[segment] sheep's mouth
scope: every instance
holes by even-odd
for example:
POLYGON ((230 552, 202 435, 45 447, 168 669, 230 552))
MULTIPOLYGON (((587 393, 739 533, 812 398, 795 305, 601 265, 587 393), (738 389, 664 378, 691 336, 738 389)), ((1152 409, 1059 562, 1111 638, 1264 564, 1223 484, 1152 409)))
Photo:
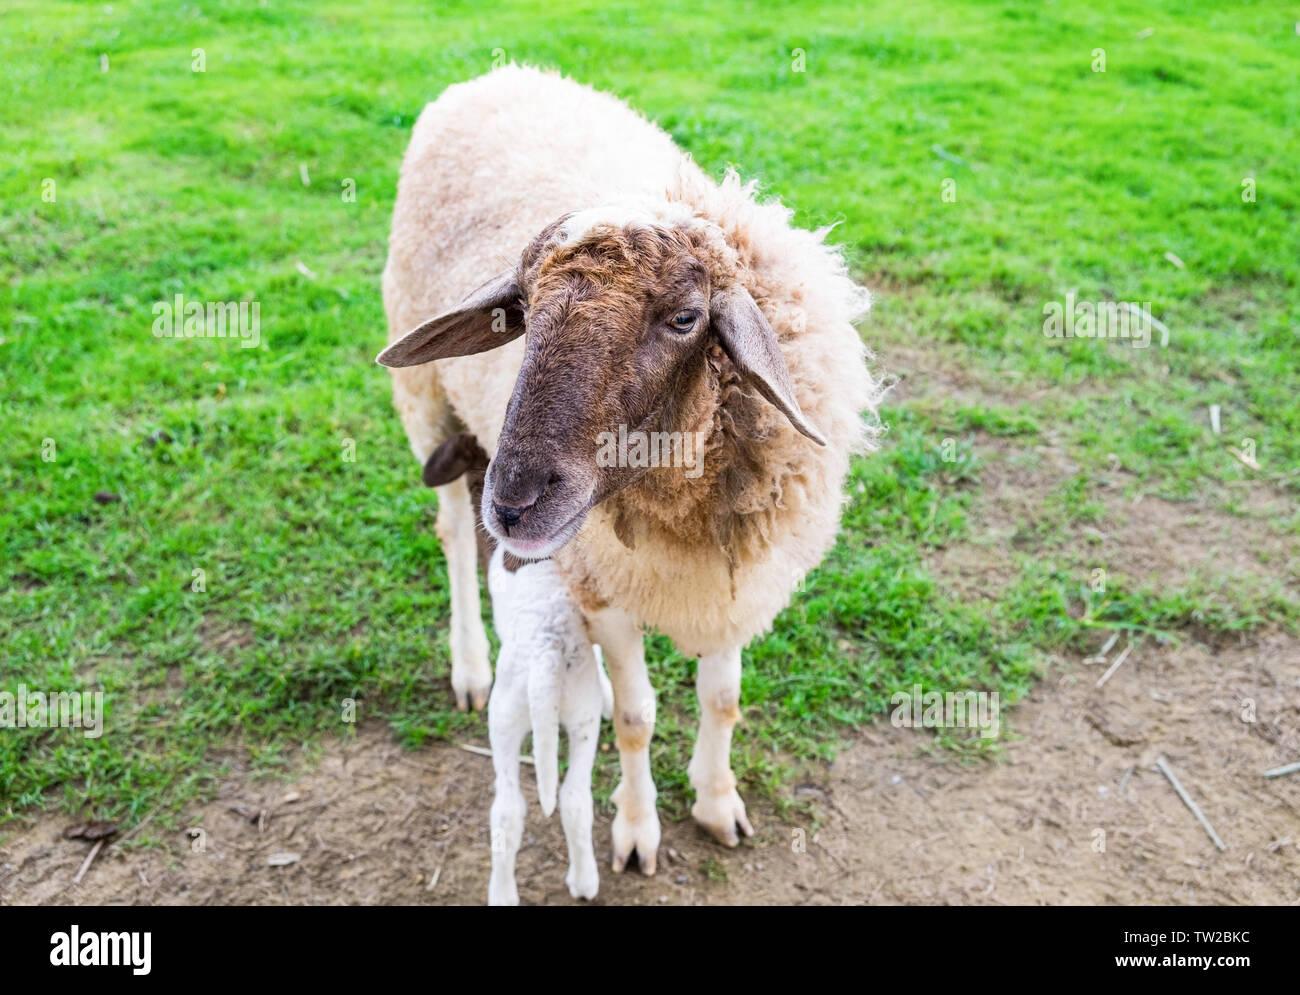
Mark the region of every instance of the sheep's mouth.
POLYGON ((535 505, 520 514, 518 520, 508 525, 500 520, 493 506, 494 490, 489 481, 482 495, 481 519, 487 530, 506 551, 521 559, 538 560, 547 558, 574 538, 581 528, 595 503, 594 494, 572 493, 549 493, 542 495, 535 505))
POLYGON ((527 538, 507 536, 497 536, 499 540, 507 552, 521 559, 532 560, 540 560, 549 557, 569 542, 580 530, 590 509, 583 506, 579 511, 556 529, 546 538, 527 538))

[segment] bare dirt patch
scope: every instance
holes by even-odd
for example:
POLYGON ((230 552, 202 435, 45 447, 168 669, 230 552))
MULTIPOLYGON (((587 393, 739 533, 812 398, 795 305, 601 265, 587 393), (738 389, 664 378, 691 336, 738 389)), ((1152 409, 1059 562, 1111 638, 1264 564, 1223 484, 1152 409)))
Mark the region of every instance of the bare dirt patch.
POLYGON ((1062 507, 1068 485, 1080 470, 1061 446, 979 435, 975 447, 981 464, 980 483, 970 516, 981 529, 968 543, 954 544, 935 552, 927 561, 937 578, 993 599, 1017 572, 1016 555, 1053 553, 1080 567, 1101 568, 1138 586, 1177 587, 1215 582, 1244 583, 1257 588, 1300 575, 1300 541, 1275 526, 1282 516, 1280 507, 1263 486, 1248 498, 1237 516, 1208 501, 1175 502, 1141 492, 1130 498, 1124 494, 1122 468, 1106 473, 1087 499, 1101 508, 1095 521, 1069 520, 1062 507))
MULTIPOLYGON (((1005 719, 1010 741, 997 761, 965 766, 928 752, 929 734, 878 722, 828 768, 790 790, 817 812, 817 823, 779 816, 772 805, 751 805, 758 837, 732 852, 706 839, 691 822, 667 823, 658 875, 603 873, 598 904, 1073 903, 1300 904, 1300 775, 1267 780, 1261 772, 1300 756, 1300 641, 1277 632, 1218 653, 1193 643, 1138 651, 1099 692, 1093 687, 1101 669, 1081 665, 1047 677, 1005 719), (1152 763, 1165 756, 1227 845, 1220 853, 1152 763)), ((163 837, 155 846, 109 845, 77 886, 71 883, 90 845, 60 836, 73 819, 43 815, 0 845, 0 896, 6 904, 273 904, 482 904, 491 858, 486 824, 492 789, 490 760, 442 743, 407 752, 382 728, 329 747, 320 762, 285 784, 233 775, 194 821, 205 830, 201 850, 184 834, 163 837)), ((558 817, 544 821, 528 786, 530 812, 517 872, 525 903, 571 904, 563 883, 566 852, 558 817)), ((610 813, 601 812, 596 825, 597 850, 608 852, 610 813)))
POLYGON ((993 404, 1014 408, 1030 403, 1060 388, 1027 378, 1018 370, 991 371, 981 365, 965 361, 960 349, 944 350, 930 341, 892 339, 881 343, 875 351, 878 363, 885 375, 897 378, 888 399, 893 406, 914 399, 940 396, 964 404, 993 404))
MULTIPOLYGON (((1180 586, 1212 580, 1264 587, 1271 583, 1300 581, 1300 540, 1277 525, 1294 513, 1294 502, 1264 480, 1234 482, 1230 495, 1210 493, 1196 501, 1174 502, 1133 489, 1136 478, 1121 464, 1082 468, 1049 430, 1033 440, 976 434, 974 449, 981 473, 972 518, 980 530, 968 543, 950 545, 932 555, 927 563, 936 575, 958 591, 994 599, 1017 572, 1016 554, 1058 553, 1077 566, 1098 567, 1141 586, 1180 586), (1096 523, 1070 521, 1063 502, 1085 500, 1102 508, 1096 523), (1070 493, 1069 483, 1083 470, 1094 483, 1082 499, 1070 493), (1226 498, 1240 513, 1225 511, 1226 498)), ((987 372, 961 363, 958 357, 933 347, 890 342, 886 356, 889 366, 909 371, 890 398, 893 403, 940 396, 971 404, 997 403, 1013 408, 1062 391, 1060 386, 1000 383, 987 372)))

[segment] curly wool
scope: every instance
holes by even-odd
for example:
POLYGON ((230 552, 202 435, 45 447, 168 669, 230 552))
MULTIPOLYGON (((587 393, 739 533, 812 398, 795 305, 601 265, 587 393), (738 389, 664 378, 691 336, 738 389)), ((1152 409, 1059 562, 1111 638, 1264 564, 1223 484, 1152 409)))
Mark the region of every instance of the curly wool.
MULTIPOLYGON (((683 226, 703 221, 722 231, 736 278, 753 296, 777 335, 801 409, 828 441, 819 448, 795 432, 780 413, 743 388, 720 348, 710 355, 709 375, 718 402, 708 417, 705 476, 684 482, 679 474, 652 473, 595 508, 577 537, 555 555, 556 564, 585 608, 620 607, 643 624, 664 632, 687 655, 711 653, 746 643, 769 628, 803 576, 823 559, 838 531, 850 455, 876 445, 881 384, 868 372, 869 354, 852 324, 869 309, 869 295, 849 278, 841 252, 824 242, 827 232, 793 228, 789 208, 759 198, 734 172, 714 183, 661 130, 616 99, 549 72, 511 65, 449 89, 421 114, 403 165, 383 287, 391 340, 455 303, 492 273, 515 264, 523 247, 557 217, 601 205, 637 205, 624 213, 633 225, 683 226)), ((493 351, 394 371, 394 401, 421 464, 438 444, 463 425, 493 454, 523 353, 522 338, 493 351)))

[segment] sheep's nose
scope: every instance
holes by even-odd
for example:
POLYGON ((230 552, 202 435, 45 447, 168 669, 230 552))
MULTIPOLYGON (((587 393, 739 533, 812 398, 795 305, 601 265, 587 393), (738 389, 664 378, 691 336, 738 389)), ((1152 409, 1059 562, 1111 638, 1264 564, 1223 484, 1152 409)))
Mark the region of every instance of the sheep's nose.
POLYGON ((559 478, 555 475, 545 470, 534 471, 514 469, 502 474, 492 495, 492 510, 501 526, 507 530, 517 526, 525 514, 534 507, 547 489, 559 478))
POLYGON ((530 501, 525 505, 513 506, 493 500, 493 510, 500 524, 507 530, 517 525, 524 513, 535 504, 535 500, 530 501))

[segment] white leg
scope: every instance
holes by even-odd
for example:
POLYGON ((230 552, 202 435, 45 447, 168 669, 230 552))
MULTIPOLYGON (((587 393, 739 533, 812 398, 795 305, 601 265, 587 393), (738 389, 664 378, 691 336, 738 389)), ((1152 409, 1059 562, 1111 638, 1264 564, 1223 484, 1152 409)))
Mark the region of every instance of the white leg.
POLYGON ((614 694, 614 723, 622 777, 613 797, 617 811, 612 827, 613 852, 612 869, 621 872, 634 851, 643 873, 650 875, 655 871, 661 827, 655 809, 656 793, 650 769, 649 745, 653 734, 655 711, 654 695, 646 671, 642 635, 631 617, 622 611, 606 610, 592 615, 588 620, 593 641, 602 647, 614 694))
POLYGON ((450 647, 452 662, 452 685, 458 709, 481 709, 486 705, 492 682, 488 642, 482 622, 477 568, 476 521, 466 478, 462 477, 436 489, 439 501, 437 533, 441 541, 448 567, 451 607, 450 647))
POLYGON ((519 782, 520 748, 529 728, 525 680, 499 683, 493 694, 489 715, 489 733, 495 773, 494 798, 490 814, 491 870, 488 901, 490 905, 518 906, 519 902, 515 877, 515 863, 522 836, 526 806, 519 782))
POLYGON ((597 664, 597 673, 601 698, 601 717, 612 722, 613 714, 613 689, 603 662, 603 652, 597 644, 593 649, 597 664))
POLYGON ((730 749, 733 728, 739 719, 741 651, 738 647, 699 659, 697 675, 697 692, 700 708, 700 727, 688 773, 697 798, 691 812, 697 822, 723 844, 734 847, 739 843, 738 830, 746 836, 754 835, 737 788, 730 766, 730 749))
POLYGON ((565 881, 573 898, 592 899, 598 893, 599 875, 592 844, 593 806, 591 792, 591 773, 599 737, 600 717, 599 712, 593 712, 578 723, 565 725, 569 740, 569 768, 562 786, 559 800, 561 816, 569 852, 569 867, 565 881))

